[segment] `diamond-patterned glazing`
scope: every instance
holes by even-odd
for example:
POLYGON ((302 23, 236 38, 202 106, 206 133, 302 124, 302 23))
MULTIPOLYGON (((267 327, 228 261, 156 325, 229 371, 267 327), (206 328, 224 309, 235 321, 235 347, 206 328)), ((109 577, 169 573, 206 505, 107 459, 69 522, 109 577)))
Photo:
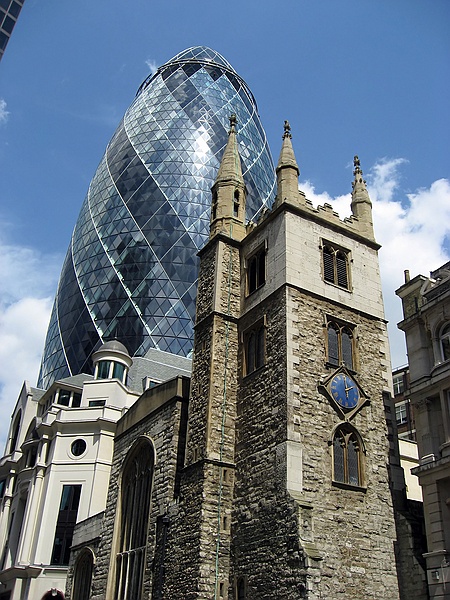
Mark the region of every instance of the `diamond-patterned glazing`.
POLYGON ((38 385, 46 388, 57 378, 91 370, 90 355, 102 343, 115 337, 125 344, 131 355, 143 356, 150 347, 186 356, 192 349, 198 264, 197 252, 208 239, 212 188, 227 138, 230 114, 237 114, 240 151, 244 178, 247 186, 247 219, 254 218, 263 207, 272 205, 275 187, 274 168, 254 99, 246 84, 219 53, 202 46, 185 50, 159 68, 155 74, 145 80, 111 140, 89 188, 78 219, 62 271, 47 336, 38 385))

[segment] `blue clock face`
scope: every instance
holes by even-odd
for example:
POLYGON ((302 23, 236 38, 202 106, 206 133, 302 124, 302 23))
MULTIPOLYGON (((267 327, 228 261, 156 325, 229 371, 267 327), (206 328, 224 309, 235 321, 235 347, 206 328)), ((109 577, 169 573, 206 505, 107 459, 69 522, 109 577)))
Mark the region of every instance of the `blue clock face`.
POLYGON ((356 407, 359 401, 359 391, 354 381, 348 376, 343 373, 341 373, 334 376, 331 381, 331 394, 334 400, 344 409, 350 410, 356 407))

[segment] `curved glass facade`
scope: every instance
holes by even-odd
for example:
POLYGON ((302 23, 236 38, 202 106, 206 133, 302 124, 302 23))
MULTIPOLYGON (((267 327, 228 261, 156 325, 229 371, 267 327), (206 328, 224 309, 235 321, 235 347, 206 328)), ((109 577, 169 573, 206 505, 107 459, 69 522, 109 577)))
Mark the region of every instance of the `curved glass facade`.
POLYGON ((144 356, 148 349, 155 348, 187 357, 192 349, 198 265, 197 252, 208 239, 212 187, 227 138, 230 113, 237 114, 240 151, 244 178, 247 188, 247 218, 254 218, 261 209, 272 204, 275 191, 275 174, 264 131, 260 122, 255 101, 247 85, 220 54, 206 47, 194 47, 180 53, 145 80, 115 133, 93 178, 76 224, 60 278, 45 345, 38 385, 46 388, 56 379, 83 372, 91 373, 91 353, 102 343, 113 338, 120 340, 132 356, 144 356))

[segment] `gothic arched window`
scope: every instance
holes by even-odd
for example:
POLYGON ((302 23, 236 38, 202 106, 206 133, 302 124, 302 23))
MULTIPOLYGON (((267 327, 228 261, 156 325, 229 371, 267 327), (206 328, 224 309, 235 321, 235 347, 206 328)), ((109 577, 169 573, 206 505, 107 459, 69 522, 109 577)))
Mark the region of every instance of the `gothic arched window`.
POLYGON ((349 289, 349 269, 348 252, 341 249, 337 249, 329 244, 325 244, 322 249, 323 269, 323 276, 325 281, 346 289, 349 289))
POLYGON ((94 563, 94 559, 91 549, 85 548, 78 557, 75 563, 74 570, 74 577, 72 597, 77 600, 89 600, 90 596, 94 563))
POLYGON ((258 369, 264 365, 266 360, 265 347, 265 333, 266 329, 264 323, 260 323, 253 328, 247 331, 244 336, 244 351, 245 355, 244 374, 247 375, 258 369))
POLYGON ((141 438, 130 451, 123 465, 120 496, 120 511, 118 543, 116 555, 115 600, 137 600, 141 598, 145 564, 152 486, 154 459, 153 446, 149 440, 141 438))
POLYGON ((362 452, 362 444, 359 435, 349 425, 341 425, 335 432, 332 443, 333 451, 333 480, 336 482, 361 487, 363 483, 362 452))
POLYGON ((236 594, 237 600, 246 600, 247 596, 246 585, 246 578, 244 577, 240 577, 237 579, 236 586, 236 594))
POLYGON ((247 294, 250 294, 259 288, 265 283, 266 277, 266 268, 265 264, 266 260, 266 251, 264 247, 259 249, 251 256, 247 260, 247 294))
POLYGON ((354 347, 353 349, 354 339, 353 332, 350 326, 346 325, 341 325, 334 321, 329 321, 327 325, 327 362, 334 366, 345 365, 349 370, 354 370, 354 347))

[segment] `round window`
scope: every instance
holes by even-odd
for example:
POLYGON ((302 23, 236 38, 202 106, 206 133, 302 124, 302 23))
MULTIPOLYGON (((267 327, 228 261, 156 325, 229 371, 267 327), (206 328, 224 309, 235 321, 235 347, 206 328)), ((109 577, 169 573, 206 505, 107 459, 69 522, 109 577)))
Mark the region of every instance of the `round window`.
POLYGON ((85 441, 82 439, 77 439, 72 443, 71 447, 71 451, 74 456, 81 456, 85 451, 87 446, 85 441))

